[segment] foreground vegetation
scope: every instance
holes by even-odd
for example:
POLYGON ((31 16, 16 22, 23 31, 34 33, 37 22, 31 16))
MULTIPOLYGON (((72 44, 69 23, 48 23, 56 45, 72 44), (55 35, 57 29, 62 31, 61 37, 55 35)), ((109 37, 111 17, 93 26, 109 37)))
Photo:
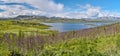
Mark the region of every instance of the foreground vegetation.
MULTIPOLYGON (((47 35, 44 36, 39 33, 38 32, 40 31, 32 32, 31 34, 27 35, 25 31, 23 31, 24 29, 27 30, 28 28, 28 27, 33 28, 33 27, 38 28, 40 27, 38 25, 37 27, 35 22, 35 25, 36 26, 31 26, 32 24, 28 22, 27 23, 22 21, 13 21, 15 26, 13 28, 14 28, 17 26, 15 25, 21 26, 17 28, 17 29, 21 27, 27 27, 25 28, 21 30, 17 31, 17 34, 9 32, 4 32, 6 27, 1 27, 0 38, 0 56, 120 56, 120 27, 120 23, 118 23, 106 26, 96 27, 98 28, 87 29, 79 31, 73 31, 65 33, 61 33, 57 34, 52 32, 51 34, 47 35), (4 29, 4 31, 1 30, 4 29), (17 22, 17 25, 16 23, 17 22)), ((9 23, 7 24, 5 23, 8 27, 9 24, 9 26, 14 25, 9 23)), ((2 23, 4 23, 5 22, 3 20, 2 23)), ((8 29, 12 29, 12 28, 7 28, 8 29)), ((11 22, 10 20, 9 22, 11 22)), ((34 23, 33 21, 32 23, 34 23)), ((3 26, 5 26, 4 24, 3 26)), ((40 29, 42 29, 41 27, 40 29)))

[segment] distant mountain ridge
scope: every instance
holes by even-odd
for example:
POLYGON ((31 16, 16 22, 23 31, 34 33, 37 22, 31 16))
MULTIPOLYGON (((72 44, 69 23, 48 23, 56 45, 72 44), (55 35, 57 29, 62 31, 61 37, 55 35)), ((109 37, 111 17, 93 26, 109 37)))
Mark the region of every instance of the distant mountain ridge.
MULTIPOLYGON (((1 19, 76 19, 74 18, 68 18, 56 17, 52 17, 42 16, 30 15, 19 15, 19 16, 12 18, 0 18, 1 19)), ((111 17, 104 17, 92 18, 81 18, 79 19, 86 20, 120 20, 120 17, 113 17, 109 16, 111 17)))
MULTIPOLYGON (((50 17, 42 16, 30 15, 20 15, 14 18, 29 18, 27 19, 36 18, 42 18, 51 19, 49 18, 56 19, 76 19, 74 18, 67 18, 55 17, 50 17)), ((103 17, 91 18, 79 18, 82 19, 114 19, 112 20, 116 19, 120 19, 120 17, 114 17, 110 16, 108 17, 103 17)))

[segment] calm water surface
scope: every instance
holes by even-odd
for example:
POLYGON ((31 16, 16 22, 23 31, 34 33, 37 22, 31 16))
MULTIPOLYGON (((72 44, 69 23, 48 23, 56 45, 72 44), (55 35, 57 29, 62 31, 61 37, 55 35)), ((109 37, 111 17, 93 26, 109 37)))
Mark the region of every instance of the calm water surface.
POLYGON ((102 23, 98 22, 100 23, 42 23, 44 24, 52 26, 53 27, 48 28, 51 30, 56 30, 60 32, 64 32, 76 30, 80 30, 90 28, 92 28, 105 25, 109 24, 111 23, 102 23))

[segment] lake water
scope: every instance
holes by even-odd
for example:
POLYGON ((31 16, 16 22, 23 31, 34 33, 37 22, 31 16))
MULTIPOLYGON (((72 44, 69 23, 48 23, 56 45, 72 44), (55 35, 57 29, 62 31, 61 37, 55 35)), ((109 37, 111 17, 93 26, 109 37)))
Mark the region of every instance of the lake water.
POLYGON ((105 25, 109 24, 111 23, 99 23, 101 22, 97 23, 93 22, 94 23, 42 23, 44 24, 52 26, 53 27, 48 28, 51 30, 56 30, 60 32, 64 32, 76 30, 80 30, 85 29, 92 28, 105 25))

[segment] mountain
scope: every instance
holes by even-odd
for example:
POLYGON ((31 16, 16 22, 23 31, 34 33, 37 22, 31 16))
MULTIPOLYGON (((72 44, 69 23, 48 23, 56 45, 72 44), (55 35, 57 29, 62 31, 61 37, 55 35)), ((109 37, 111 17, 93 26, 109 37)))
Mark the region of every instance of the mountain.
POLYGON ((12 19, 31 19, 44 18, 44 19, 49 17, 44 16, 41 16, 31 15, 20 15, 12 19))
MULTIPOLYGON (((55 17, 50 17, 42 16, 30 15, 20 15, 11 19, 59 19, 64 20, 71 19, 78 20, 80 19, 71 18, 67 18, 55 17)), ((79 20, 92 21, 99 21, 108 20, 115 21, 119 20, 120 22, 120 17, 113 17, 109 16, 111 17, 104 17, 92 18, 82 18, 79 20)), ((10 19, 8 18, 0 18, 1 19, 10 19)))

